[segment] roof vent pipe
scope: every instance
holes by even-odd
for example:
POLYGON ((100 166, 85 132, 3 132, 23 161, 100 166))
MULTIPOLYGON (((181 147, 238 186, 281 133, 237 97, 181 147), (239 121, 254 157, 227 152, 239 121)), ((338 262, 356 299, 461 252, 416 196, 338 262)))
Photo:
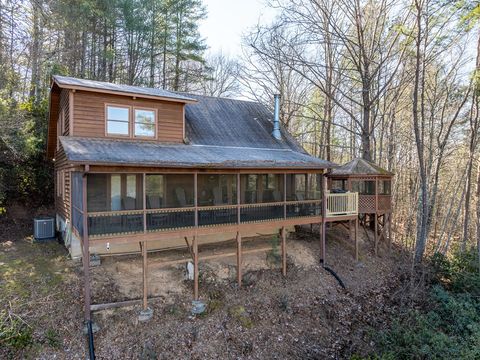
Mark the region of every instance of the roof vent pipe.
POLYGON ((277 140, 281 140, 280 123, 279 117, 280 107, 280 95, 275 93, 274 98, 274 112, 273 129, 272 133, 273 137, 277 139, 277 140))

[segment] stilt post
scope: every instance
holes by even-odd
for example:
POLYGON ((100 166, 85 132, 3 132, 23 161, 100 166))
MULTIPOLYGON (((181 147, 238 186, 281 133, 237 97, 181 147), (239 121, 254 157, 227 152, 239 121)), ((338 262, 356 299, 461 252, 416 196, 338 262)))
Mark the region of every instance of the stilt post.
POLYGON ((325 265, 326 251, 326 224, 327 202, 327 179, 326 174, 323 174, 322 179, 322 220, 320 225, 321 241, 321 255, 320 262, 323 266, 325 265))
POLYGON ((199 296, 199 277, 198 260, 199 256, 198 245, 198 237, 197 233, 198 225, 198 174, 196 171, 194 174, 194 196, 195 218, 195 234, 193 237, 192 245, 194 258, 194 300, 198 300, 199 296))
POLYGON ((195 235, 193 238, 193 242, 192 247, 193 245, 194 263, 194 300, 198 300, 199 296, 199 281, 198 260, 198 237, 195 235))
POLYGON ((282 255, 282 274, 285 278, 287 271, 287 260, 286 241, 286 231, 284 225, 281 229, 281 233, 282 241, 281 245, 282 255))
POLYGON ((143 310, 147 310, 148 306, 147 302, 148 292, 148 278, 147 280, 148 274, 147 251, 147 243, 145 242, 140 243, 140 244, 142 252, 143 264, 143 268, 142 266, 143 272, 143 310))
POLYGON ((242 241, 240 232, 238 231, 236 236, 237 248, 237 277, 238 287, 240 288, 242 284, 242 241))
POLYGON ((87 321, 91 320, 91 295, 90 272, 89 274, 90 266, 89 239, 88 230, 88 222, 87 199, 87 179, 88 165, 86 165, 82 180, 82 200, 83 220, 83 224, 82 228, 83 232, 83 239, 82 243, 83 247, 83 256, 82 263, 83 261, 84 281, 84 302, 85 320, 87 321))
POLYGON ((358 261, 359 259, 359 253, 358 236, 358 227, 359 221, 358 216, 355 220, 354 239, 355 237, 355 260, 358 261))

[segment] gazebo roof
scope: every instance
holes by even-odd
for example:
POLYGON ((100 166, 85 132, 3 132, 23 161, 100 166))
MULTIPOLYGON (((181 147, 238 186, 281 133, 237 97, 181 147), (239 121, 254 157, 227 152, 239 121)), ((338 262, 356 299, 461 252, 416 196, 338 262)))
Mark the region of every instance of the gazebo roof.
POLYGON ((361 158, 357 158, 341 166, 335 168, 331 170, 331 175, 336 176, 352 176, 357 175, 380 176, 393 176, 394 173, 384 169, 373 163, 369 161, 365 160, 361 158))

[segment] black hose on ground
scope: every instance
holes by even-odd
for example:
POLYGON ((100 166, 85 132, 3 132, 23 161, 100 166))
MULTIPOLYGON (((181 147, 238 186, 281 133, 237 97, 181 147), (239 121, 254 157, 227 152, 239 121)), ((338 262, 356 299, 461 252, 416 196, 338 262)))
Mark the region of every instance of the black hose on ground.
POLYGON ((92 326, 92 321, 90 320, 88 320, 87 324, 88 334, 89 352, 89 359, 91 360, 95 360, 95 359, 94 340, 92 326))
POLYGON ((339 276, 330 268, 324 265, 323 268, 327 271, 332 275, 333 275, 338 282, 340 286, 344 289, 346 289, 346 288, 343 282, 339 276))

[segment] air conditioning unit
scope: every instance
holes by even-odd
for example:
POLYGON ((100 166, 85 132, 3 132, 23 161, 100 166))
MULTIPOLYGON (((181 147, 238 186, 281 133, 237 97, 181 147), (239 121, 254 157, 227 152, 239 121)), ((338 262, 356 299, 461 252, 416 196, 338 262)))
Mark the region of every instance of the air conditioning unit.
POLYGON ((34 238, 38 241, 55 238, 55 222, 53 217, 38 217, 34 219, 34 238))

